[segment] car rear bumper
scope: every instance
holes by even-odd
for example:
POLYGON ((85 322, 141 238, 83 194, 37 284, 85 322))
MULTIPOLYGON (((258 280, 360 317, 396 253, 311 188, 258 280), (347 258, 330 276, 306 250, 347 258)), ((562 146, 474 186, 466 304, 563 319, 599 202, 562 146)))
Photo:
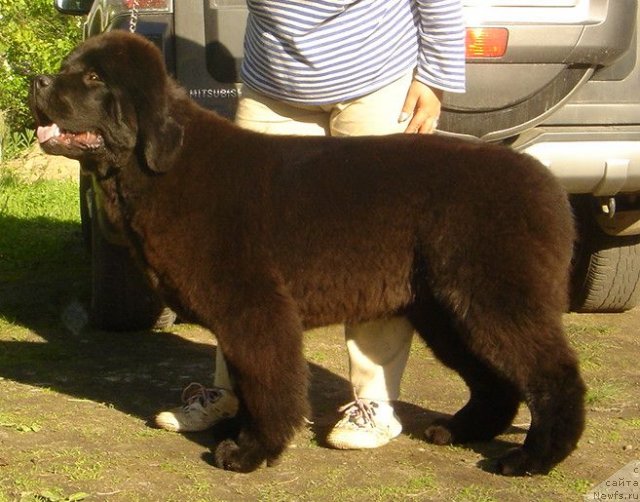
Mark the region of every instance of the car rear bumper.
POLYGON ((620 193, 629 193, 640 192, 640 126, 608 126, 589 128, 538 128, 518 140, 513 146, 517 150, 525 152, 540 160, 557 177, 568 192, 573 194, 590 193, 597 196, 613 196, 620 193))

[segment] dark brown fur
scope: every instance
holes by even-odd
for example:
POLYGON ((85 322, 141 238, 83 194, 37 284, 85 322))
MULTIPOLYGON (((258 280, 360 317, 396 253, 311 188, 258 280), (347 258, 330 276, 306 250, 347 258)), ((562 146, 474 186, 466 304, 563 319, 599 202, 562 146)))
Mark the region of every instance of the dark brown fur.
POLYGON ((70 55, 57 76, 37 79, 32 92, 33 112, 41 124, 55 122, 67 131, 99 131, 105 144, 91 151, 81 144, 45 143, 44 150, 86 160, 103 191, 109 217, 124 229, 135 253, 169 304, 215 333, 235 378, 244 408, 239 438, 223 441, 214 453, 218 466, 239 471, 254 471, 264 460, 275 462, 307 414, 307 367, 302 354, 302 330, 330 323, 354 323, 401 314, 407 316, 440 360, 458 372, 470 388, 470 401, 453 418, 430 425, 426 439, 439 444, 489 440, 508 428, 522 400, 531 408, 532 424, 524 444, 498 461, 503 474, 545 473, 574 449, 584 427, 583 386, 575 356, 564 337, 561 317, 567 306, 568 277, 574 234, 571 212, 565 193, 546 169, 535 160, 502 147, 435 136, 404 135, 354 138, 274 137, 246 131, 191 102, 166 74, 158 51, 141 37, 118 32, 91 39, 70 55))

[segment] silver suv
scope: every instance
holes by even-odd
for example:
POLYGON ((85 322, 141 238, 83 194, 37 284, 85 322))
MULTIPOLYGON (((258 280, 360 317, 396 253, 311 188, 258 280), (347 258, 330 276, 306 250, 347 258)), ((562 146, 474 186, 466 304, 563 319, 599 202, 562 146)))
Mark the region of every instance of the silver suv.
MULTIPOLYGON (((640 301, 640 55, 637 29, 640 17, 636 0, 464 0, 467 23, 468 93, 447 95, 440 123, 441 133, 506 144, 537 157, 557 176, 571 196, 581 236, 576 246, 573 275, 572 310, 587 312, 612 312, 630 309, 640 301)), ((247 14, 245 0, 55 0, 56 7, 64 13, 85 15, 84 37, 115 29, 135 29, 155 42, 165 55, 167 66, 192 97, 203 105, 231 118, 241 89, 237 75, 243 53, 243 34, 247 14)), ((81 180, 83 228, 91 242, 93 271, 93 320, 101 328, 122 330, 145 328, 157 322, 163 308, 132 265, 118 237, 101 221, 99 193, 91 188, 91 180, 81 180)), ((159 322, 171 322, 171 314, 166 312, 159 322)))

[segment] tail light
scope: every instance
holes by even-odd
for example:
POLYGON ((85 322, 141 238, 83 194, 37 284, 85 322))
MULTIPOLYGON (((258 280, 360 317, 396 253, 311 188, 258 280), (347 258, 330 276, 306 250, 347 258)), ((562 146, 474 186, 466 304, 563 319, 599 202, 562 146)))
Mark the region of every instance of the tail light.
POLYGON ((467 59, 485 58, 497 58, 502 57, 505 53, 507 48, 509 32, 506 28, 499 28, 485 27, 479 28, 469 27, 466 31, 466 55, 467 59))

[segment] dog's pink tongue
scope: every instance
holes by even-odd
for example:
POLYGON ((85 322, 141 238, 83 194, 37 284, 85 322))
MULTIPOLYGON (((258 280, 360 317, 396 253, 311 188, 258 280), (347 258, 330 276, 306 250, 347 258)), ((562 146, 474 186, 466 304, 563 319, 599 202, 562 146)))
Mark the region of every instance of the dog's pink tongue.
POLYGON ((37 129, 37 136, 39 143, 44 143, 50 139, 56 136, 60 135, 60 128, 55 124, 48 126, 39 126, 37 129))

